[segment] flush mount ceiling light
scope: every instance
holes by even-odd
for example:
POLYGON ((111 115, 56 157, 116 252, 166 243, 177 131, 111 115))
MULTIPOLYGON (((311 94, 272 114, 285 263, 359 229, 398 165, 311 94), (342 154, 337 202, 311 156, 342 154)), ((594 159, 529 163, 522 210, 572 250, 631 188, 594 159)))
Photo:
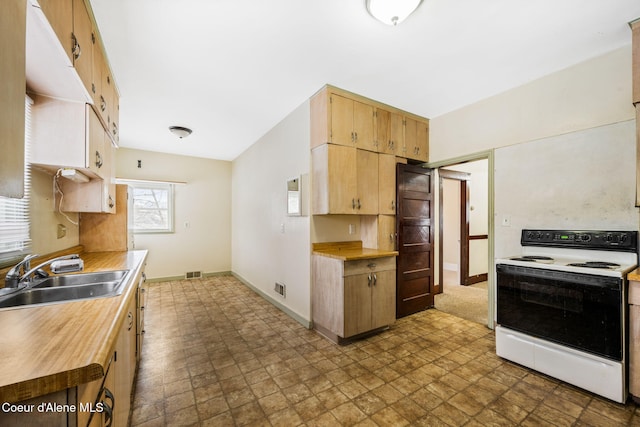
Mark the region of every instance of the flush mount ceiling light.
POLYGON ((422 0, 365 0, 367 11, 374 17, 387 25, 394 26, 402 22, 417 9, 422 2, 422 0))
POLYGON ((182 139, 188 136, 192 133, 192 130, 188 128, 180 126, 170 126, 169 129, 172 133, 182 139))

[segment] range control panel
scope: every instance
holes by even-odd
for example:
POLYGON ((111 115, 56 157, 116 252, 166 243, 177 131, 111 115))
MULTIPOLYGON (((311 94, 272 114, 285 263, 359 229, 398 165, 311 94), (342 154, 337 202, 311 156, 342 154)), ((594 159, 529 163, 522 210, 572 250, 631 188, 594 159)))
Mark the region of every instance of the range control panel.
POLYGON ((557 230, 546 230, 522 229, 521 244, 524 246, 540 246, 553 247, 576 248, 600 250, 608 250, 630 252, 637 252, 638 246, 637 247, 638 231, 593 231, 557 230))

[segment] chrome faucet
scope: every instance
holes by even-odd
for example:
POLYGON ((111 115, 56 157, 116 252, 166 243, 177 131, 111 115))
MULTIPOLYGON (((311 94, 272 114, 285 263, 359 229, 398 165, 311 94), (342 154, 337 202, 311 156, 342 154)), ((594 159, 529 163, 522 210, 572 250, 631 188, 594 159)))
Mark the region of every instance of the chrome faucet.
POLYGON ((23 276, 20 273, 21 269, 23 273, 30 270, 30 263, 32 259, 40 256, 36 254, 32 254, 26 256, 23 260, 9 270, 6 275, 5 280, 5 288, 17 288, 23 276))
MULTIPOLYGON (((30 269, 30 260, 38 255, 27 256, 24 260, 9 271, 5 279, 5 287, 11 287, 16 288, 22 283, 31 281, 31 276, 46 266, 51 264, 56 261, 71 259, 79 259, 79 255, 75 254, 70 255, 65 255, 50 259, 30 269), (20 276, 20 267, 23 267, 23 274, 20 276)), ((79 272, 82 268, 74 270, 79 272)))

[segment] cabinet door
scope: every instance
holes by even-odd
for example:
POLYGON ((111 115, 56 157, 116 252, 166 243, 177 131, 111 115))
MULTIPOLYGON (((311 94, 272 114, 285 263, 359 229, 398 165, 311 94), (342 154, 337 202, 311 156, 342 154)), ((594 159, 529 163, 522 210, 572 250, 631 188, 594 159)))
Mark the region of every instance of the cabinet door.
POLYGON ((134 298, 129 305, 127 312, 127 316, 120 330, 116 347, 114 396, 115 395, 117 399, 117 403, 114 408, 114 426, 126 426, 127 424, 131 402, 131 396, 136 363, 135 353, 136 343, 136 335, 135 316, 136 310, 134 298))
POLYGON ((86 154, 86 165, 92 172, 96 173, 99 177, 104 178, 110 176, 109 163, 108 165, 109 160, 105 151, 105 133, 100 120, 92 108, 87 108, 88 122, 88 144, 86 154))
POLYGON ((73 46, 72 36, 73 30, 73 0, 38 0, 40 7, 56 35, 69 59, 69 63, 73 64, 73 58, 72 54, 73 46))
POLYGON ((356 203, 357 185, 356 162, 356 148, 330 144, 325 144, 315 148, 312 152, 312 179, 314 183, 312 187, 313 199, 312 206, 313 214, 352 214, 356 203))
POLYGON ((106 112, 106 104, 103 103, 102 74, 106 62, 103 51, 103 47, 97 34, 97 30, 94 29, 92 39, 92 89, 91 93, 94 105, 96 109, 103 118, 106 124, 106 116, 102 115, 106 112))
POLYGON ((429 124, 425 122, 417 121, 416 142, 416 160, 427 162, 429 154, 429 124))
POLYGON ((373 151, 377 151, 374 136, 374 110, 372 106, 354 100, 353 105, 353 123, 354 141, 357 148, 373 151))
POLYGON ((423 161, 427 161, 428 155, 428 123, 422 122, 409 117, 404 117, 405 129, 404 135, 405 139, 405 157, 416 160, 423 161))
POLYGON ((386 215, 395 215, 396 211, 396 157, 392 154, 384 154, 380 153, 378 158, 379 188, 379 204, 378 213, 386 215))
POLYGON ((395 311, 396 305, 395 301, 396 295, 395 274, 395 270, 373 272, 373 280, 371 296, 371 311, 372 315, 371 322, 371 329, 379 328, 384 326, 391 325, 395 320, 396 315, 395 311))
POLYGON ((371 289, 373 278, 372 273, 368 273, 344 277, 344 338, 359 334, 371 330, 371 317, 372 313, 371 300, 371 289))
POLYGON ((74 67, 88 92, 91 95, 92 74, 93 64, 92 55, 93 45, 92 38, 93 26, 88 12, 85 5, 84 0, 73 0, 73 33, 75 40, 72 54, 74 67))
POLYGON ((356 154, 357 182, 358 191, 356 201, 356 213, 367 215, 374 215, 378 213, 378 196, 379 190, 378 167, 378 154, 370 151, 357 149, 356 154))
POLYGON ((381 108, 377 108, 376 113, 376 139, 378 152, 382 153, 393 154, 400 157, 404 156, 404 150, 403 119, 402 115, 381 108))
POLYGON ((4 1, 0 15, 0 77, 0 129, 0 192, 0 196, 22 198, 24 191, 23 184, 24 174, 25 91, 26 86, 25 69, 26 2, 22 0, 4 1))
POLYGON ((380 250, 391 251, 395 250, 395 240, 396 242, 395 233, 395 223, 396 217, 392 215, 380 215, 377 217, 378 221, 378 225, 377 248, 380 250))
POLYGON ((330 98, 331 102, 331 143, 346 146, 354 146, 353 117, 354 101, 338 95, 332 94, 330 98))

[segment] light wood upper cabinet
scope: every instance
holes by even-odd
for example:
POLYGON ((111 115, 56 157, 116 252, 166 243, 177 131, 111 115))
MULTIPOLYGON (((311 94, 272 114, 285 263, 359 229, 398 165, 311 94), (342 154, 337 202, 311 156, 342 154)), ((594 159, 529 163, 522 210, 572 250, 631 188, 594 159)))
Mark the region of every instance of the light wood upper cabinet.
POLYGON ((392 154, 379 154, 378 159, 379 189, 379 202, 378 213, 388 215, 396 215, 396 156, 392 154))
POLYGON ((378 208, 378 154, 370 151, 332 144, 325 144, 312 150, 313 202, 313 214, 377 214, 378 208))
POLYGON ((390 154, 418 161, 426 162, 428 158, 428 119, 423 118, 331 86, 326 86, 311 98, 311 149, 326 143, 347 146, 380 153, 390 154))
POLYGON ((93 31, 93 25, 88 11, 85 4, 84 0, 73 0, 73 45, 72 50, 73 64, 85 87, 90 94, 91 92, 93 61, 92 57, 93 45, 92 39, 93 31))
POLYGON ((375 151, 374 138, 373 139, 374 129, 374 115, 372 106, 335 94, 331 94, 329 99, 331 123, 330 142, 340 145, 351 146, 375 151))
POLYGON ((404 117, 404 157, 415 160, 426 162, 428 159, 428 138, 429 134, 428 129, 428 123, 419 121, 410 117, 404 117))
POLYGON ((356 213, 366 215, 374 215, 378 214, 379 195, 379 185, 378 154, 367 150, 356 149, 357 194, 356 195, 356 213))
POLYGON ((71 64, 73 64, 73 26, 74 22, 73 9, 74 0, 38 0, 39 5, 61 44, 71 64))
POLYGON ((392 112, 383 108, 377 108, 375 113, 376 127, 376 145, 380 153, 393 154, 397 156, 404 156, 404 151, 403 119, 402 115, 396 112, 392 112))
POLYGON ((24 189, 23 185, 24 175, 25 101, 26 84, 25 71, 26 19, 26 5, 24 0, 3 0, 2 10, 0 17, 0 153, 0 196, 18 198, 23 196, 24 189))

